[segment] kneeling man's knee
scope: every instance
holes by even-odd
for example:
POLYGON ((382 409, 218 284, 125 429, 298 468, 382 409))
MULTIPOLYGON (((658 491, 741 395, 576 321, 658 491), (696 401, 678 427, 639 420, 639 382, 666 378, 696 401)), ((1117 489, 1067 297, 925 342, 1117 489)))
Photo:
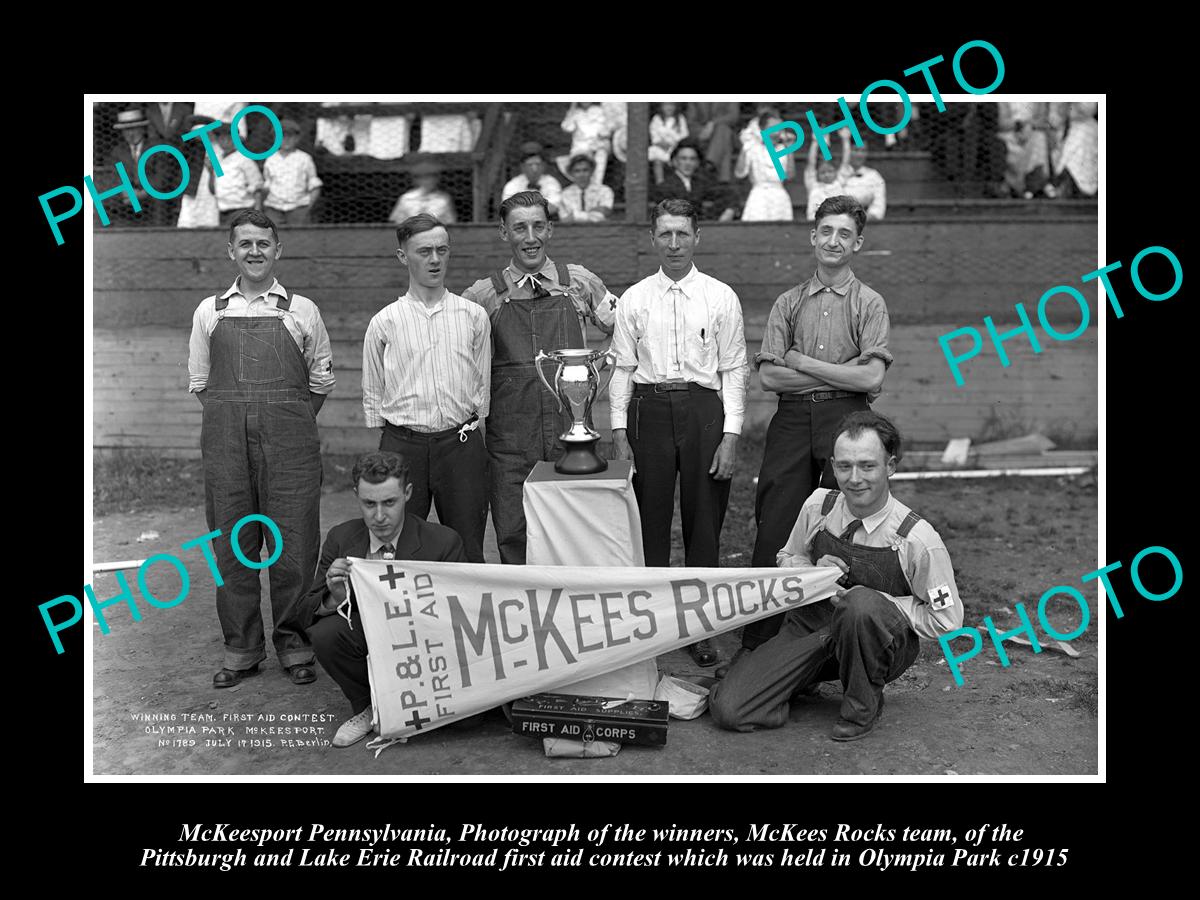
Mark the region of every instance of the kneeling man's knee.
POLYGON ((890 603, 887 598, 874 589, 859 585, 848 590, 837 605, 834 616, 857 618, 872 617, 888 607, 890 603))

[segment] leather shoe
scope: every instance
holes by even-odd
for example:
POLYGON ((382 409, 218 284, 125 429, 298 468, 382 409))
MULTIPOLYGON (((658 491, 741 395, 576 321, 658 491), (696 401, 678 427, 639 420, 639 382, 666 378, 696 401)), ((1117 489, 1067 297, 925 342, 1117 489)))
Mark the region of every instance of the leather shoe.
POLYGON ((871 732, 881 717, 884 704, 884 699, 881 693, 875 717, 868 723, 864 725, 853 723, 841 718, 834 725, 831 736, 834 741, 854 741, 862 738, 871 732))
POLYGON ((298 664, 286 667, 287 674, 292 683, 296 685, 308 684, 314 682, 317 677, 316 672, 311 663, 307 664, 298 664))
POLYGON ((725 678, 732 667, 744 656, 751 652, 751 648, 743 647, 738 648, 729 662, 717 668, 714 673, 715 677, 719 679, 725 678))
POLYGON ((695 663, 702 667, 707 667, 715 665, 719 660, 718 655, 707 639, 703 639, 687 647, 688 651, 695 663))
POLYGON ((258 674, 258 664, 248 669, 240 670, 233 670, 224 668, 214 675, 213 680, 213 687, 219 689, 232 687, 238 684, 245 679, 258 674))
POLYGON ((372 723, 373 707, 368 707, 344 722, 338 729, 332 741, 332 746, 338 748, 350 747, 374 731, 372 723))

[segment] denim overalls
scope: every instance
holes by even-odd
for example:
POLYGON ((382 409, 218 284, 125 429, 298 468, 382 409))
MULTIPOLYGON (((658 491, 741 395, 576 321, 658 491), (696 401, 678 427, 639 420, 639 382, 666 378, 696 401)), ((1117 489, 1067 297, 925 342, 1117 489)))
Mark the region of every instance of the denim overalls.
MULTIPOLYGON (((290 291, 267 316, 226 317, 227 299, 218 292, 216 302, 218 322, 210 338, 210 362, 201 439, 205 480, 206 513, 209 530, 221 529, 221 537, 213 542, 217 564, 225 583, 216 588, 216 606, 224 638, 224 668, 246 670, 266 658, 264 627, 260 609, 260 570, 247 568, 234 556, 230 540, 233 527, 245 515, 257 512, 270 518, 282 532, 282 554, 268 569, 274 628, 272 638, 281 667, 313 662, 314 655, 298 613, 311 582, 319 551, 319 509, 322 474, 319 437, 310 401, 308 365, 282 320, 292 304, 290 291)), ((257 563, 268 528, 255 520, 241 527, 238 538, 242 554, 257 563)), ((271 554, 275 552, 273 536, 268 542, 271 554)))

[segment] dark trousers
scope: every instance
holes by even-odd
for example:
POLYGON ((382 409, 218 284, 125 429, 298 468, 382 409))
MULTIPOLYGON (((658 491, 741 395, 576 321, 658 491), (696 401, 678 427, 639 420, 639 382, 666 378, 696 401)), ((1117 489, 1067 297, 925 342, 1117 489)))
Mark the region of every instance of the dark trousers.
POLYGON ((427 518, 432 503, 436 502, 439 521, 457 532, 462 539, 468 562, 484 563, 483 548, 488 499, 488 456, 480 429, 468 432, 468 440, 461 442, 457 429, 425 434, 387 423, 384 427, 379 449, 400 453, 408 464, 414 493, 405 508, 423 519, 427 518))
POLYGON ((351 616, 355 624, 352 628, 340 614, 334 613, 317 619, 308 629, 307 633, 318 661, 340 688, 352 706, 352 714, 357 714, 371 705, 367 660, 368 646, 356 605, 352 599, 351 604, 351 616))
MULTIPOLYGON (((767 432, 756 497, 757 534, 751 562, 751 567, 774 567, 777 553, 786 543, 804 502, 818 487, 837 488, 831 462, 835 431, 843 418, 851 412, 869 409, 865 395, 818 401, 809 400, 807 396, 783 394, 767 432)), ((753 650, 778 633, 785 613, 745 625, 741 646, 753 650)))
POLYGON ((844 692, 840 713, 844 720, 865 726, 876 717, 885 683, 895 680, 918 658, 920 640, 899 608, 879 592, 860 586, 849 590, 836 606, 828 599, 789 611, 778 634, 751 653, 743 656, 710 694, 710 709, 715 722, 723 728, 742 731, 783 726, 788 720, 790 698, 815 682, 840 678, 844 692))
POLYGON ((718 393, 692 384, 689 390, 656 393, 636 385, 630 408, 627 432, 637 470, 632 482, 639 507, 646 567, 668 567, 677 472, 680 480, 680 509, 687 567, 715 567, 719 565, 719 539, 728 502, 731 481, 717 481, 708 473, 723 435, 723 408, 718 393))
POLYGON ((310 205, 305 205, 286 211, 265 206, 265 213, 278 225, 301 225, 310 223, 310 205))

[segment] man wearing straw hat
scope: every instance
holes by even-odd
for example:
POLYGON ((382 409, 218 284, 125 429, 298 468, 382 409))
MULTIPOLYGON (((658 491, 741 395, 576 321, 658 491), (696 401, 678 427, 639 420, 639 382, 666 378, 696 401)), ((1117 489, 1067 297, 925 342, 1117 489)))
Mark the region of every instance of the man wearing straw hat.
MULTIPOLYGON (((167 224, 157 220, 166 214, 158 212, 160 203, 151 199, 138 181, 138 162, 151 145, 148 139, 149 122, 141 108, 119 111, 114 128, 122 138, 109 152, 106 170, 101 178, 96 178, 98 186, 107 189, 116 186, 119 182, 115 167, 116 163, 121 163, 133 187, 133 191, 141 207, 140 211, 134 212, 128 193, 120 192, 111 198, 111 204, 106 204, 105 211, 113 222, 131 225, 167 224)), ((151 172, 154 168, 154 164, 164 154, 157 154, 148 165, 147 177, 154 181, 151 172)))

